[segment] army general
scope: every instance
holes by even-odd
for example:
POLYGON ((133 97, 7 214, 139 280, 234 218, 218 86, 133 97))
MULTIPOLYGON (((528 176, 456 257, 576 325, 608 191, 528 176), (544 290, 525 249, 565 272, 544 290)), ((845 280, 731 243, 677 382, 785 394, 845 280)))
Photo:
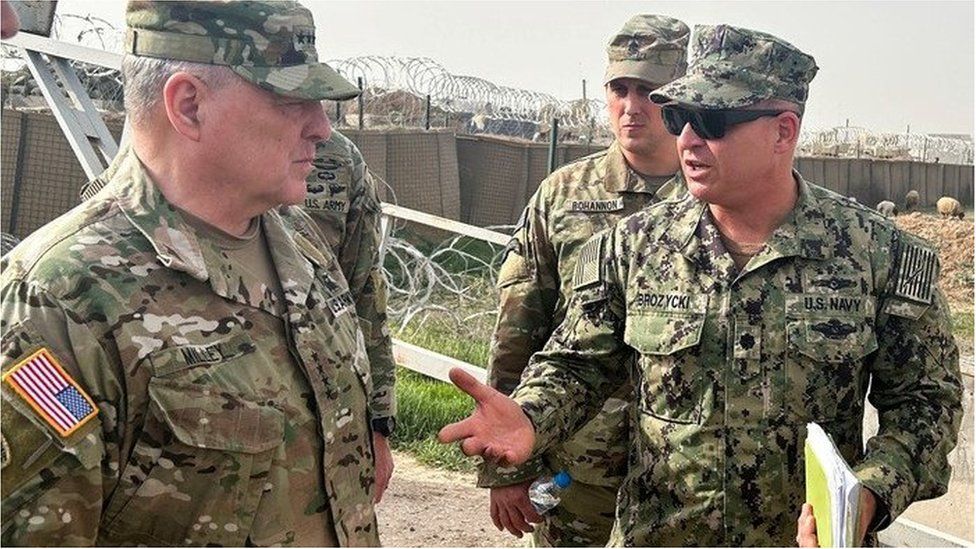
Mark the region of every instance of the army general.
POLYGON ((301 209, 278 206, 303 202, 317 142, 329 139, 331 129, 319 100, 353 98, 359 91, 317 60, 312 13, 295 2, 130 2, 126 13, 125 104, 132 127, 132 145, 105 186, 86 202, 34 233, 4 258, 0 279, 2 343, 3 543, 9 545, 378 545, 374 503, 375 481, 368 409, 372 387, 364 339, 349 288, 334 255, 301 209))
POLYGON ((570 434, 629 376, 635 387, 629 468, 619 495, 612 545, 793 545, 804 493, 802 448, 808 422, 816 421, 831 435, 865 487, 862 532, 883 529, 912 502, 944 494, 950 473, 946 457, 955 443, 962 411, 957 349, 950 331, 946 301, 937 287, 938 261, 931 246, 871 211, 805 180, 791 168, 809 83, 817 70, 813 58, 772 35, 725 25, 697 27, 688 75, 652 93, 677 144, 689 193, 680 199, 663 201, 625 219, 584 245, 573 279, 574 295, 566 317, 543 352, 536 354, 511 400, 455 370, 451 377, 480 402, 475 415, 441 430, 442 441, 461 440, 464 451, 515 464, 570 434), (862 423, 866 397, 879 412, 879 432, 863 444, 862 423))

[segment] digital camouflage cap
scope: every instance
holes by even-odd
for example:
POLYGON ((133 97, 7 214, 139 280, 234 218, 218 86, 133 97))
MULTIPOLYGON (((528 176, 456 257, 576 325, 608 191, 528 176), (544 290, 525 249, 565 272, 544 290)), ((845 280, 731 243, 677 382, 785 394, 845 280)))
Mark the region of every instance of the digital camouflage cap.
POLYGON ((686 58, 690 31, 687 25, 679 20, 664 16, 641 14, 629 19, 620 31, 612 37, 607 47, 608 57, 608 65, 604 80, 604 84, 618 78, 634 78, 658 85, 668 83, 685 74, 687 66, 686 58))
POLYGON ((809 86, 818 69, 814 58, 781 39, 767 33, 724 25, 697 25, 688 74, 649 94, 651 100, 660 104, 674 102, 703 109, 725 109, 752 105, 766 99, 782 99, 802 106, 807 99, 809 86))
POLYGON ((315 44, 315 28, 311 11, 294 1, 133 1, 129 2, 126 15, 127 28, 125 54, 228 66, 241 77, 265 89, 284 96, 313 100, 329 99, 342 100, 357 97, 359 90, 326 64, 319 62, 315 44))

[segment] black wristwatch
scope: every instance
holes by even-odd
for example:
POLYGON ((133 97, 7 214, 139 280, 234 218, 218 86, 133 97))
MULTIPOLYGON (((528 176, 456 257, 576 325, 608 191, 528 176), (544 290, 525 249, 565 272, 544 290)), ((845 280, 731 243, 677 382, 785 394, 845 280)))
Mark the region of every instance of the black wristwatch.
POLYGON ((385 417, 381 418, 374 418, 371 422, 371 427, 372 431, 380 434, 386 437, 390 437, 393 433, 395 429, 396 423, 395 417, 385 417))

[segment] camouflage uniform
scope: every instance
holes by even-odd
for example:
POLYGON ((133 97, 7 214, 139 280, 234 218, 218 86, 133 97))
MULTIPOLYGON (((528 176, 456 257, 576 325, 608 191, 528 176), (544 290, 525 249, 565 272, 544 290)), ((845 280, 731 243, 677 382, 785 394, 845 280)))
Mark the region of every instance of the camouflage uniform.
MULTIPOLYGON (((250 277, 212 240, 193 230, 176 208, 164 198, 131 149, 117 156, 104 188, 81 205, 36 232, 3 259, 0 280, 0 367, 2 371, 2 543, 30 545, 377 545, 372 439, 367 418, 372 385, 363 336, 351 295, 336 258, 301 208, 274 210, 257 217, 281 293, 250 277)), ((266 89, 306 99, 344 98, 350 86, 316 61, 311 13, 294 3, 132 2, 127 13, 129 53, 224 64, 266 89)))
MULTIPOLYGON (((630 379, 635 387, 628 472, 618 496, 617 518, 610 544, 647 546, 688 545, 793 545, 798 511, 804 500, 803 444, 807 422, 817 421, 830 433, 862 482, 878 496, 878 511, 871 529, 883 528, 913 501, 935 497, 946 491, 950 470, 946 456, 955 444, 962 408, 957 349, 950 330, 947 304, 937 287, 938 257, 928 244, 900 230, 879 215, 806 181, 794 172, 799 194, 794 210, 740 272, 732 261, 704 204, 691 195, 654 204, 589 241, 581 251, 572 282, 574 293, 565 319, 542 352, 535 355, 514 395, 536 427, 538 448, 544 448, 574 432, 620 384, 630 379), (880 434, 862 444, 862 419, 869 386, 871 404, 879 410, 880 434)), ((747 55, 769 35, 748 34, 751 45, 732 35, 738 30, 722 26, 698 28, 698 57, 738 49, 747 55)), ((771 47, 773 64, 793 70, 806 62, 780 63, 779 47, 771 47)), ((783 85, 774 78, 756 79, 757 86, 783 85)), ((794 85, 804 100, 808 76, 794 85)), ((693 61, 688 80, 699 77, 693 61)), ((661 93, 673 99, 670 86, 661 93)))
MULTIPOLYGON (((552 332, 565 316, 573 270, 581 247, 590 237, 651 202, 679 193, 682 189, 671 177, 643 179, 628 166, 618 144, 614 143, 610 148, 563 167, 544 180, 526 208, 499 274, 500 311, 493 339, 488 373, 490 385, 508 394, 514 389, 531 355, 542 349, 552 332)), ((567 498, 537 529, 546 541, 555 545, 605 543, 612 521, 614 495, 625 472, 626 454, 626 402, 617 398, 609 398, 600 414, 573 438, 540 459, 516 469, 498 468, 486 463, 481 467, 478 484, 483 487, 504 486, 533 479, 549 471, 567 470, 574 480, 567 498), (575 522, 576 517, 564 512, 576 493, 592 498, 606 490, 610 506, 598 511, 608 515, 602 524, 575 522)))
POLYGON ((133 153, 121 159, 117 175, 97 196, 35 233, 4 258, 0 281, 3 372, 7 372, 36 350, 44 346, 97 405, 98 415, 67 436, 62 436, 4 382, 3 436, 10 453, 3 467, 3 541, 8 544, 67 545, 322 544, 315 531, 332 520, 341 545, 378 544, 372 503, 373 481, 371 441, 366 409, 371 383, 362 338, 347 287, 337 262, 322 242, 291 234, 285 226, 312 223, 297 207, 260 217, 286 295, 288 318, 273 317, 270 305, 257 305, 211 242, 200 240, 156 190, 133 153))
MULTIPOLYGON (((684 187, 670 177, 643 178, 628 166, 619 142, 605 150, 562 167, 543 181, 524 211, 499 274, 500 310, 492 342, 488 373, 488 384, 507 394, 514 389, 533 352, 539 351, 565 316, 572 275, 581 246, 593 235, 652 202, 681 193, 684 187)), ((632 390, 624 386, 616 396, 607 399, 600 414, 569 440, 538 459, 515 469, 501 469, 486 463, 480 469, 479 487, 498 487, 523 482, 554 471, 567 470, 573 479, 561 502, 532 532, 536 545, 567 546, 604 546, 610 534, 617 489, 625 473, 627 446, 627 403, 623 400, 632 390)), ((667 82, 682 74, 689 28, 678 20, 654 15, 634 16, 609 43, 606 82, 619 78, 638 78, 651 84, 667 82)))
POLYGON ((377 177, 368 169, 358 148, 348 138, 333 130, 330 140, 318 143, 314 169, 308 179, 308 192, 304 206, 337 256, 354 300, 366 342, 373 382, 373 392, 370 405, 371 417, 376 418, 394 417, 396 412, 395 386, 395 364, 392 354, 392 344, 386 317, 387 288, 380 255, 381 236, 379 220, 381 209, 376 187, 377 177))

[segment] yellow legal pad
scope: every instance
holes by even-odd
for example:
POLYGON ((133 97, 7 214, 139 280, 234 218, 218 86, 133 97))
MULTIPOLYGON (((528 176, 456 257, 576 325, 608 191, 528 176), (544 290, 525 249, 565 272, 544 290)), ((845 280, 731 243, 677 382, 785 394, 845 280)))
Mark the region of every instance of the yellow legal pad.
POLYGON ((808 423, 805 447, 805 465, 806 501, 813 505, 816 522, 819 547, 855 547, 859 519, 860 483, 828 434, 817 423, 808 423))

